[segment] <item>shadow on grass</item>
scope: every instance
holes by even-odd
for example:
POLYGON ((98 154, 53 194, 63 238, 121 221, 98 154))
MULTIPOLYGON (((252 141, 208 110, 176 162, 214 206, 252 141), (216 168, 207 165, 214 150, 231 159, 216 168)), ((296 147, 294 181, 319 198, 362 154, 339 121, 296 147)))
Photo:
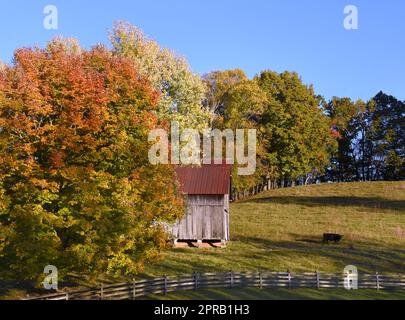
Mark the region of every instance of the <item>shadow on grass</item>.
POLYGON ((348 243, 343 240, 341 244, 324 244, 315 238, 308 236, 309 237, 299 238, 295 241, 273 241, 261 238, 253 237, 238 237, 240 241, 248 243, 262 249, 270 257, 275 254, 281 254, 285 253, 287 255, 291 252, 298 256, 317 257, 326 258, 335 265, 343 267, 350 264, 357 266, 359 271, 368 272, 389 272, 387 273, 398 272, 403 273, 405 270, 405 249, 382 246, 381 244, 366 242, 348 243))
MULTIPOLYGON (((27 280, 9 280, 12 279, 10 275, 7 276, 3 274, 0 274, 0 300, 5 299, 21 299, 27 297, 27 295, 34 296, 40 295, 51 294, 58 292, 54 290, 46 290, 41 286, 35 285, 35 281, 27 280)), ((69 275, 62 279, 58 283, 59 288, 62 288, 68 290, 72 290, 85 288, 89 289, 97 286, 100 283, 91 283, 86 280, 85 281, 85 277, 73 275, 69 275)), ((101 281, 105 284, 114 283, 114 281, 107 281, 104 279, 101 281)))
POLYGON ((344 241, 339 244, 323 244, 318 240, 309 236, 301 236, 295 241, 274 241, 258 237, 251 237, 239 236, 231 243, 227 249, 211 249, 207 250, 195 249, 177 249, 170 251, 170 255, 163 261, 152 267, 154 275, 166 274, 171 275, 176 275, 180 273, 205 272, 216 272, 233 270, 238 271, 255 271, 259 270, 280 271, 304 271, 311 272, 317 269, 321 272, 341 272, 346 265, 355 265, 360 272, 373 273, 377 271, 381 273, 405 273, 405 249, 398 247, 384 246, 380 244, 362 241, 354 243, 344 241), (325 271, 322 267, 325 263, 329 266, 325 271), (316 266, 317 261, 322 265, 316 266))
POLYGON ((28 281, 18 281, 4 280, 0 280, 0 298, 7 295, 9 299, 10 298, 16 298, 21 295, 21 292, 30 291, 34 291, 36 290, 32 282, 28 281))
POLYGON ((302 205, 311 207, 328 206, 366 207, 373 209, 382 209, 402 211, 402 213, 405 213, 405 201, 399 200, 389 200, 380 198, 368 197, 342 196, 312 197, 314 196, 275 196, 273 197, 268 197, 252 199, 241 202, 262 203, 293 204, 302 205))
POLYGON ((187 291, 171 293, 166 296, 162 295, 155 295, 143 298, 142 300, 218 300, 318 300, 377 300, 388 299, 401 300, 405 299, 405 292, 401 291, 387 291, 365 290, 353 290, 349 291, 344 289, 323 289, 319 290, 315 289, 269 289, 247 288, 235 288, 231 289, 213 289, 197 291, 187 291))

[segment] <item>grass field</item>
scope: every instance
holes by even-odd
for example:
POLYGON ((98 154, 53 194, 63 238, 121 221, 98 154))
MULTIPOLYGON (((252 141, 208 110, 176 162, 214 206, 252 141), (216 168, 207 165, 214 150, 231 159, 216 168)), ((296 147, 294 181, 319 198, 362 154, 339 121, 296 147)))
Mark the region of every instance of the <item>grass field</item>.
POLYGON ((332 300, 383 300, 387 299, 392 300, 405 300, 405 291, 395 291, 391 292, 371 290, 353 290, 349 291, 344 289, 338 289, 334 290, 324 289, 320 290, 314 289, 269 289, 247 288, 242 289, 215 289, 196 291, 177 292, 166 295, 156 295, 145 297, 145 299, 156 300, 309 300, 313 299, 332 300))
POLYGON ((225 249, 200 249, 196 248, 178 249, 171 249, 163 253, 163 259, 160 263, 147 266, 144 275, 153 276, 165 274, 171 275, 183 273, 223 271, 233 270, 242 271, 268 270, 273 271, 302 271, 343 272, 343 268, 349 264, 357 266, 360 272, 405 273, 405 182, 358 183, 327 184, 275 190, 267 192, 251 199, 231 204, 231 241, 225 249), (322 235, 326 232, 338 233, 344 236, 343 241, 337 245, 333 244, 325 245, 321 243, 322 235))
MULTIPOLYGON (((355 265, 360 272, 405 273, 405 182, 375 182, 367 183, 328 184, 273 190, 248 200, 232 203, 230 217, 231 241, 225 249, 216 248, 202 249, 195 248, 169 249, 162 253, 162 260, 158 263, 146 266, 144 273, 137 277, 169 275, 197 272, 244 271, 298 271, 343 272, 345 265, 355 265), (338 233, 344 236, 343 241, 339 244, 322 245, 322 235, 326 232, 338 233)), ((156 299, 326 299, 405 299, 404 292, 377 292, 373 290, 361 290, 357 291, 301 289, 286 290, 282 289, 263 290, 252 288, 231 290, 221 289, 172 293, 167 296, 152 296, 147 298, 156 299)), ((8 288, 0 284, 0 297, 5 298, 16 298, 24 296, 25 292, 21 287, 10 284, 8 288)))

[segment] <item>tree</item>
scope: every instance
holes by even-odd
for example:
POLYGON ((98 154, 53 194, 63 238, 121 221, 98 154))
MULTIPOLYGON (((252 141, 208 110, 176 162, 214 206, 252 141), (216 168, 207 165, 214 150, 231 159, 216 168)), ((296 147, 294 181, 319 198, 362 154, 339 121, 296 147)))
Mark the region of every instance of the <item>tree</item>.
POLYGON ((305 183, 309 177, 321 175, 329 159, 329 154, 335 144, 331 130, 329 120, 321 108, 321 97, 316 95, 312 87, 304 85, 296 73, 285 72, 281 74, 269 71, 265 71, 250 81, 242 71, 237 70, 217 71, 204 76, 210 90, 206 103, 210 108, 216 112, 216 118, 213 124, 216 128, 253 128, 257 130, 258 143, 257 148, 258 167, 254 176, 241 178, 234 176, 233 183, 238 188, 246 188, 258 183, 269 177, 274 180, 279 179, 293 183, 299 178, 305 183))
POLYGON ((354 103, 348 98, 333 98, 325 108, 331 120, 333 130, 337 133, 339 146, 337 153, 332 158, 332 167, 328 169, 331 180, 346 181, 396 180, 405 179, 405 143, 404 139, 405 133, 405 104, 394 97, 380 92, 372 100, 365 102, 360 100, 354 103))
POLYGON ((205 104, 213 114, 223 115, 226 103, 225 98, 229 90, 230 90, 236 85, 242 82, 249 80, 245 73, 240 69, 233 69, 235 70, 214 71, 203 76, 204 81, 208 88, 207 98, 206 96, 205 104))
POLYGON ((380 91, 373 99, 375 106, 372 114, 370 114, 370 122, 372 123, 373 133, 374 161, 376 164, 376 179, 399 180, 405 179, 405 102, 400 101, 394 97, 380 91))
MULTIPOLYGON (((245 73, 239 69, 234 70, 215 71, 205 75, 203 78, 209 89, 205 104, 215 115, 212 127, 219 130, 231 129, 235 132, 236 129, 257 129, 258 116, 262 113, 267 101, 265 93, 260 88, 255 81, 249 80, 245 73)), ((261 162, 261 153, 260 142, 257 145, 257 167, 254 175, 248 176, 238 176, 237 171, 238 163, 235 163, 232 184, 235 190, 241 190, 255 186, 263 180, 263 172, 261 162)))
MULTIPOLYGON (((253 187, 261 183, 265 179, 267 172, 267 164, 264 157, 264 150, 261 143, 261 133, 258 122, 266 106, 267 99, 265 94, 254 80, 243 80, 229 88, 224 94, 222 98, 222 115, 218 115, 216 123, 217 127, 223 130, 228 128, 234 130, 234 132, 238 129, 243 129, 247 130, 252 129, 256 130, 257 139, 256 150, 256 169, 254 175, 246 176, 237 176, 235 171, 232 182, 234 187, 239 190, 253 187)), ((235 162, 235 169, 239 164, 235 162)))
POLYGON ((353 141, 356 161, 357 181, 369 181, 374 180, 375 169, 373 160, 375 151, 374 152, 373 137, 373 124, 371 119, 375 105, 373 101, 369 101, 366 103, 358 101, 359 109, 358 113, 353 120, 357 135, 355 137, 353 141))
POLYGON ((316 176, 322 173, 324 166, 328 163, 330 146, 334 141, 331 135, 329 121, 320 106, 322 98, 314 93, 313 87, 304 85, 296 73, 285 72, 280 74, 270 71, 264 71, 254 78, 262 90, 266 93, 268 102, 259 122, 263 135, 261 142, 266 150, 266 158, 269 164, 268 174, 274 178, 280 178, 286 181, 294 181, 299 178, 304 178, 305 183, 310 176, 316 176))
POLYGON ((202 103, 205 97, 207 89, 200 76, 193 74, 186 60, 167 49, 162 49, 157 42, 147 38, 141 30, 128 23, 121 22, 116 24, 113 31, 109 36, 116 54, 129 58, 134 62, 141 75, 147 77, 155 90, 161 92, 161 97, 157 111, 159 118, 164 120, 173 121, 179 121, 181 128, 205 129, 209 124, 211 120, 212 114, 208 109, 203 107, 202 103))
POLYGON ((405 161, 403 157, 401 157, 399 153, 394 150, 389 150, 386 155, 384 159, 384 166, 381 173, 385 181, 386 180, 394 181, 397 180, 401 180, 405 179, 405 161))
POLYGON ((338 144, 336 149, 331 152, 331 163, 328 165, 327 170, 328 179, 341 182, 348 181, 352 181, 358 179, 358 173, 356 163, 356 155, 354 142, 357 138, 358 134, 358 129, 356 125, 356 120, 365 104, 361 101, 354 102, 349 98, 343 98, 333 97, 331 101, 324 106, 325 111, 330 120, 332 132, 338 144))
POLYGON ((81 50, 73 42, 56 40, 50 43, 46 49, 20 49, 16 51, 13 65, 0 70, 0 269, 14 279, 39 279, 45 266, 51 264, 57 266, 61 275, 71 272, 90 274, 94 277, 104 272, 115 274, 134 274, 142 269, 144 262, 154 260, 166 242, 166 235, 160 223, 176 221, 182 214, 181 200, 178 196, 174 170, 171 166, 150 164, 147 157, 149 148, 148 133, 159 123, 155 114, 160 96, 138 72, 131 61, 122 57, 114 56, 105 47, 98 46, 89 51, 81 50))

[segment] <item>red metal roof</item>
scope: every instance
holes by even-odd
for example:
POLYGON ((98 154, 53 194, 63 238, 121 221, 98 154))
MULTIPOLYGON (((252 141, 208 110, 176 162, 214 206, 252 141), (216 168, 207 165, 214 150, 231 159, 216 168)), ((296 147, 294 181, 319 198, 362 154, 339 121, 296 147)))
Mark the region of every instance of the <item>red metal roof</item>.
POLYGON ((176 171, 180 184, 181 191, 186 194, 193 195, 216 195, 229 194, 232 165, 222 164, 213 164, 209 165, 202 165, 199 167, 193 167, 189 166, 185 167, 177 167, 176 171))

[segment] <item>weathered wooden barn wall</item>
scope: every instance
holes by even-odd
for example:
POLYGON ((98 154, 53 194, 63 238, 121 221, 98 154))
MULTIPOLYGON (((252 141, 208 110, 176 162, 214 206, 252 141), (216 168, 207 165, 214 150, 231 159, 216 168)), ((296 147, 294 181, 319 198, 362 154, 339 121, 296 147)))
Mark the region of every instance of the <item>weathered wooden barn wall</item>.
POLYGON ((175 239, 182 240, 229 240, 229 195, 188 195, 185 217, 181 222, 171 227, 171 232, 175 239))
POLYGON ((205 240, 226 242, 230 240, 229 235, 229 196, 231 188, 231 181, 232 165, 224 164, 203 164, 197 167, 188 167, 180 166, 176 168, 181 193, 185 196, 186 202, 186 210, 184 219, 173 226, 168 226, 168 230, 172 233, 176 245, 177 240, 195 241, 200 242, 205 240))

